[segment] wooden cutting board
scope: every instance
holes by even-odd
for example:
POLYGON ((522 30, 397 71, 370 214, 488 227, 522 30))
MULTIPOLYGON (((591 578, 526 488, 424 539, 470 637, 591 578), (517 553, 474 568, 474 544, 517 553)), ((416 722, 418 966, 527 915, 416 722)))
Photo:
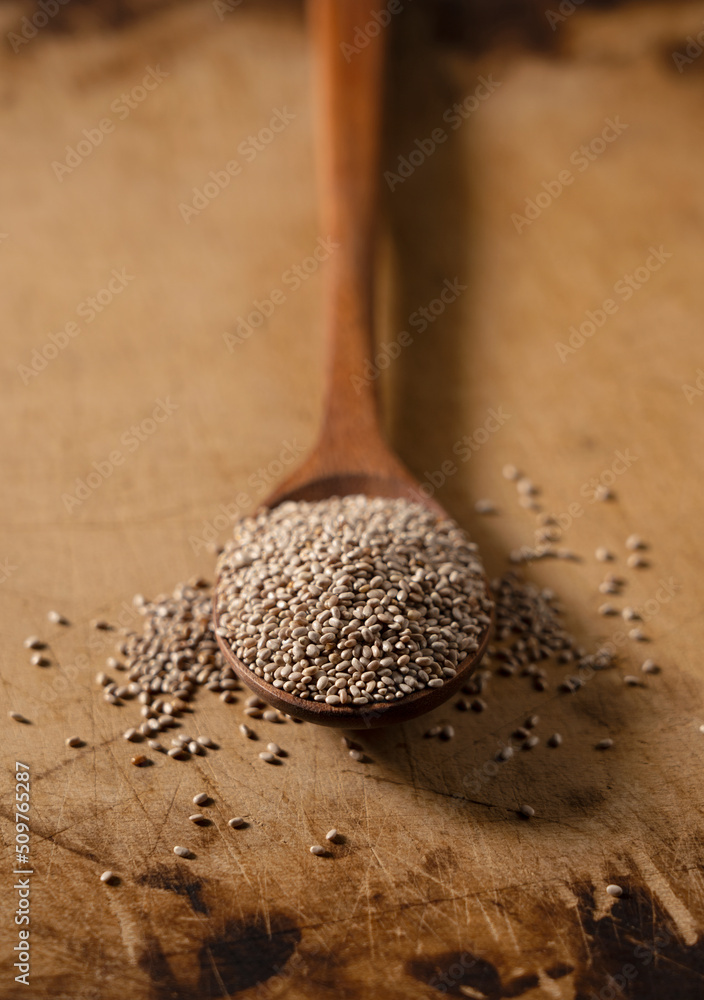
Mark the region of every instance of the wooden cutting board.
MULTIPOLYGON (((686 1000, 704 993, 702 846, 701 552, 704 409, 701 255, 704 215, 704 58, 695 54, 704 3, 627 4, 602 12, 579 7, 557 24, 552 49, 487 45, 479 52, 434 42, 427 11, 409 2, 395 16, 385 161, 379 348, 367 376, 380 378, 390 440, 411 468, 479 541, 492 574, 503 572, 508 552, 533 539, 535 514, 520 507, 501 465, 515 462, 541 487, 540 504, 565 526, 564 542, 584 559, 535 564, 527 574, 560 595, 570 627, 592 648, 621 627, 597 613, 605 567, 592 557, 598 544, 613 549, 628 583, 621 602, 646 608, 648 644, 623 641, 619 668, 598 675, 572 696, 558 691, 565 669, 552 666, 546 693, 522 677, 492 679, 483 714, 446 709, 394 731, 364 734, 365 762, 350 760, 335 733, 304 725, 256 723, 260 740, 275 739, 290 754, 280 768, 267 767, 237 731, 244 707, 200 693, 191 727, 216 739, 220 748, 183 764, 161 758, 138 770, 120 733, 138 719, 135 705, 118 710, 101 701, 92 678, 113 652, 114 634, 90 629, 96 617, 135 627, 132 594, 161 594, 194 574, 213 575, 208 543, 225 538, 232 518, 251 509, 312 442, 320 409, 322 292, 330 246, 316 224, 307 46, 297 10, 233 3, 177 5, 108 29, 55 31, 53 22, 0 60, 3 381, 0 508, 5 875, 1 996, 10 1000, 161 1000, 200 997, 430 1000, 434 997, 686 1000), (30 987, 15 981, 15 763, 30 765, 30 987), (497 766, 494 755, 528 714, 540 715, 538 747, 497 766), (649 542, 649 569, 625 571, 625 538, 635 531, 649 542), (51 667, 32 666, 22 643, 33 632, 49 640, 51 667), (203 789, 213 797, 208 828, 190 825, 191 797, 203 789), (647 655, 663 666, 641 689, 623 685, 647 655), (344 837, 328 859, 308 852, 335 825, 344 837), (421 737, 438 720, 455 725, 455 739, 445 743, 421 737), (472 502, 494 498, 501 514, 480 518, 472 502), (612 486, 617 500, 594 501, 599 483, 612 486), (70 628, 46 622, 52 607, 69 617, 70 628), (9 721, 4 709, 25 713, 31 725, 9 721), (185 843, 196 856, 181 861, 172 846, 185 843), (119 885, 100 884, 105 868, 117 872, 119 885), (63 741, 76 733, 87 745, 72 751, 63 741), (530 822, 516 815, 523 802, 536 809, 530 822), (246 829, 227 828, 233 814, 247 818, 246 829), (609 882, 625 888, 620 900, 605 894, 609 882), (593 748, 605 735, 615 740, 608 753, 593 748), (564 735, 559 749, 545 745, 552 731, 564 735)), ((18 33, 25 10, 5 5, 2 31, 18 33)))

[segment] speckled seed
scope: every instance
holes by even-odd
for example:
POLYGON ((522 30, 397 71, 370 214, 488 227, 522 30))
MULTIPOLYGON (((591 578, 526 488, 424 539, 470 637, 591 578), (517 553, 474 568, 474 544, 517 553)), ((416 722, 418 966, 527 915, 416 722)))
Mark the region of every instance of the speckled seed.
POLYGON ((320 845, 312 845, 310 848, 310 853, 317 856, 322 856, 326 854, 326 851, 324 847, 320 845))
POLYGON ((613 884, 609 884, 606 888, 606 892, 611 896, 616 898, 621 897, 623 893, 623 889, 619 885, 613 884))
POLYGON ((535 815, 535 809, 529 805, 524 804, 519 807, 518 811, 521 816, 529 819, 535 815))
POLYGON ((660 668, 653 659, 646 659, 641 666, 641 671, 648 674, 652 674, 659 673, 660 668))
POLYGON ((196 824, 202 824, 207 822, 206 818, 203 814, 199 813, 194 813, 189 816, 190 821, 196 824))
POLYGON ((646 568, 649 566, 649 562, 642 556, 636 553, 634 553, 627 558, 627 567, 634 569, 646 568))
POLYGON ((595 557, 597 561, 604 562, 612 560, 614 558, 612 553, 608 549, 604 547, 598 547, 595 551, 595 557))
POLYGON ((442 731, 442 725, 434 725, 424 733, 424 738, 431 738, 438 737, 442 731))
POLYGON ((245 703, 246 707, 253 708, 258 708, 262 709, 266 707, 266 703, 262 699, 257 696, 251 696, 246 699, 245 703))
POLYGON ((47 617, 50 622, 54 624, 68 625, 69 623, 65 617, 55 610, 48 611, 47 617))
POLYGON ((602 750, 608 749, 613 746, 613 740, 609 738, 605 738, 597 743, 594 748, 602 750))
POLYGON ((356 761, 361 761, 365 758, 363 752, 357 749, 351 749, 349 752, 349 757, 356 761))
POLYGON ((627 537, 625 544, 626 548, 633 551, 646 548, 646 544, 641 537, 636 534, 632 534, 627 537))
POLYGON ((217 749, 217 744, 210 737, 206 736, 197 736, 196 740, 201 746, 210 749, 217 749))
POLYGON ((262 712, 260 708, 256 707, 248 707, 244 709, 244 714, 249 717, 258 719, 262 718, 262 712))
POLYGON ((497 513, 497 508, 494 502, 489 499, 480 499, 475 502, 474 507, 476 513, 484 515, 493 514, 497 513))
POLYGON ((621 614, 624 620, 629 621, 640 620, 641 616, 639 612, 633 607, 628 606, 623 608, 621 614))
POLYGON ((138 742, 141 738, 141 734, 134 728, 130 728, 123 733, 123 738, 128 741, 134 742, 138 742))
POLYGON ((160 752, 165 752, 165 749, 161 743, 151 738, 148 742, 149 747, 154 750, 160 752))
POLYGON ((440 735, 440 739, 447 740, 454 738, 455 732, 453 725, 444 725, 441 730, 440 735))
POLYGON ((249 727, 245 724, 239 724, 239 730, 242 735, 249 739, 256 739, 256 735, 254 731, 249 727))
POLYGON ((279 714, 276 710, 270 709, 263 712, 262 717, 265 721, 272 722, 277 722, 281 721, 279 714))
POLYGON ((532 715, 526 719, 524 724, 525 728, 531 729, 536 727, 540 721, 538 715, 532 715))
POLYGON ((540 741, 539 737, 533 735, 528 737, 523 743, 522 746, 524 750, 529 750, 533 748, 538 745, 540 741))
POLYGON ((470 703, 470 707, 474 712, 479 713, 485 711, 487 707, 487 703, 483 699, 479 698, 474 698, 470 703))
POLYGON ((234 817, 228 820, 228 824, 231 828, 235 829, 239 828, 243 826, 245 822, 242 817, 234 817))
POLYGON ((200 806, 204 804, 209 801, 210 796, 206 792, 202 792, 195 795, 192 800, 194 804, 200 806))
MULTIPOLYGON (((438 687, 457 675, 457 665, 478 648, 478 639, 486 629, 490 607, 475 547, 452 521, 435 519, 423 506, 402 499, 368 498, 358 495, 313 502, 289 502, 238 523, 219 563, 219 632, 238 656, 263 682, 318 703, 355 708, 378 702, 391 702, 422 689, 438 687), (290 566, 294 568, 285 589, 277 581, 290 566), (278 584, 263 583, 273 576, 278 584)), ((265 721, 283 722, 279 713, 267 707, 262 714, 265 721)))
POLYGON ((280 762, 274 753, 268 751, 264 751, 259 753, 259 758, 264 761, 271 764, 276 764, 280 762))
POLYGON ((187 858, 191 856, 191 852, 188 848, 178 845, 173 848, 173 852, 180 857, 187 858))
POLYGON ((338 835, 338 830, 335 828, 331 828, 326 835, 326 840, 333 842, 337 841, 338 835))
POLYGON ((282 751, 279 745, 274 742, 267 743, 267 750, 277 756, 282 754, 282 751))
POLYGON ((183 747, 173 747, 167 751, 169 757, 179 760, 184 760, 189 759, 190 755, 187 750, 183 747))
POLYGON ((636 641, 647 641, 647 636, 645 632, 639 627, 635 627, 637 628, 630 629, 628 633, 628 637, 636 641))
POLYGON ((562 736, 558 733, 554 733, 549 737, 547 741, 547 745, 551 747, 559 747, 562 743, 562 736))
POLYGON ((73 736, 65 740, 67 747, 75 748, 80 747, 84 745, 84 741, 78 736, 73 736))
POLYGON ((100 877, 100 881, 108 884, 112 882, 114 878, 114 874, 111 870, 107 870, 102 873, 100 877))
POLYGON ((24 646, 29 649, 38 650, 45 649, 47 644, 35 636, 30 636, 24 640, 24 646))

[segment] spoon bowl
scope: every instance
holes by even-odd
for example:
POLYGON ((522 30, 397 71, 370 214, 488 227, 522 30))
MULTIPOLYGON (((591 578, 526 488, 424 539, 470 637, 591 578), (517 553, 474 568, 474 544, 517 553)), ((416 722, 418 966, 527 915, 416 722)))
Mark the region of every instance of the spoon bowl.
MULTIPOLYGON (((489 641, 491 625, 487 625, 480 635, 478 649, 458 664, 457 673, 440 687, 424 689, 405 696, 397 701, 374 703, 361 707, 309 701, 277 688, 260 678, 235 655, 223 637, 215 633, 222 655, 241 681, 266 703, 284 713, 307 722, 352 730, 374 728, 403 722, 433 710, 457 693, 467 682, 480 663, 489 641)), ((392 454, 388 452, 389 476, 357 473, 334 474, 307 480, 300 479, 303 468, 280 486, 262 506, 269 509, 287 501, 317 501, 337 496, 361 494, 371 497, 401 498, 419 502, 442 519, 450 517, 433 498, 424 498, 419 492, 419 485, 392 454)), ((214 602, 214 620, 217 628, 219 618, 218 591, 216 586, 214 602)), ((490 587, 485 579, 487 594, 490 587)))

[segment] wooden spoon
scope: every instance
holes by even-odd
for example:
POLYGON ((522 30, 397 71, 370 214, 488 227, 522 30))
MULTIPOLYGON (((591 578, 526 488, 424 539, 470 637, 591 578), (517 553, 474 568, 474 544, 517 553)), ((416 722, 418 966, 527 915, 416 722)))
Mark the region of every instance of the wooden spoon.
MULTIPOLYGON (((450 517, 436 501, 424 498, 416 480, 384 443, 380 431, 374 380, 365 377, 365 365, 372 351, 373 272, 374 242, 385 28, 372 17, 377 5, 369 0, 308 0, 317 68, 321 118, 320 168, 323 191, 324 234, 338 244, 326 266, 329 283, 327 309, 328 364, 322 430, 310 457, 263 502, 269 509, 287 500, 313 501, 350 494, 409 499, 422 503, 441 518, 450 517)), ((237 658, 220 635, 217 640, 225 658, 243 682, 269 704, 287 714, 311 722, 350 729, 376 727, 405 720, 432 710, 458 691, 478 665, 488 642, 490 627, 485 628, 478 649, 458 666, 457 674, 440 687, 424 689, 393 702, 372 703, 361 708, 303 700, 260 679, 237 658)), ((214 603, 214 619, 217 627, 219 612, 217 585, 214 603)))

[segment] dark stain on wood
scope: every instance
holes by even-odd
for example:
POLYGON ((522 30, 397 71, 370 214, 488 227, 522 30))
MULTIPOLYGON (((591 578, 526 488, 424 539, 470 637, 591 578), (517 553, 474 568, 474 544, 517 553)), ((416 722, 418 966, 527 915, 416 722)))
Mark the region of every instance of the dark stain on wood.
POLYGON ((622 1000, 664 1000, 667 996, 681 1000, 700 1000, 704 993, 704 944, 701 939, 692 944, 686 944, 648 889, 639 883, 624 885, 624 895, 614 901, 608 914, 596 918, 596 893, 604 891, 581 883, 570 886, 577 899, 576 910, 561 909, 566 931, 580 941, 581 954, 577 965, 558 960, 545 969, 540 959, 540 943, 537 939, 535 952, 526 951, 521 957, 522 970, 516 975, 473 953, 470 949, 417 958, 406 963, 406 973, 439 992, 452 997, 465 997, 474 993, 488 1000, 519 997, 539 987, 543 976, 555 980, 574 974, 574 1000, 591 1000, 595 997, 618 997, 622 1000))
POLYGON ((294 922, 284 914, 269 913, 268 927, 261 916, 255 915, 227 922, 221 933, 203 943, 198 956, 201 972, 196 994, 200 1000, 214 1000, 232 995, 280 976, 282 987, 297 971, 293 968, 286 969, 287 962, 291 959, 301 938, 301 932, 294 922))
POLYGON ((660 906, 646 887, 639 884, 624 886, 624 895, 615 902, 609 914, 597 920, 594 916, 594 890, 582 890, 579 896, 579 912, 584 932, 590 942, 590 956, 577 976, 575 1000, 591 1000, 594 994, 601 996, 611 992, 624 1000, 662 1000, 666 997, 675 997, 679 1000, 700 1000, 704 993, 704 942, 700 939, 690 946, 684 943, 660 906))
POLYGON ((141 885, 164 890, 179 895, 188 897, 189 901, 194 912, 208 916, 209 910, 202 897, 203 881, 195 877, 187 875, 176 867, 159 866, 137 877, 136 881, 141 885))

